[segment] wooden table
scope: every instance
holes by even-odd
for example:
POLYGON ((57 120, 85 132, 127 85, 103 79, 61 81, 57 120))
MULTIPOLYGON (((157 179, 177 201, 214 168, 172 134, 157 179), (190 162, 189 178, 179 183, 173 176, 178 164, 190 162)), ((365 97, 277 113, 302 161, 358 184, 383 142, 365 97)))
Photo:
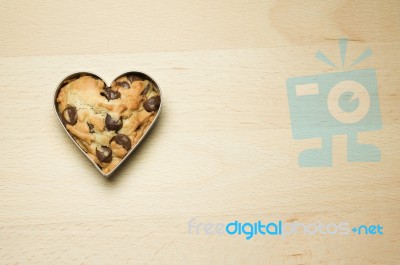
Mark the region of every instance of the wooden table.
POLYGON ((0 139, 1 143, 0 204, 0 264, 344 264, 399 264, 400 260, 400 155, 400 80, 400 6, 398 1, 293 1, 243 0, 221 1, 204 0, 134 1, 7 1, 0 1, 0 139), (143 71, 154 77, 162 88, 164 105, 160 119, 150 135, 112 180, 104 179, 71 141, 61 127, 53 110, 53 93, 56 86, 66 75, 79 71, 91 71, 110 81, 119 74, 131 70, 143 71), (287 78, 339 71, 314 58, 319 49, 340 66, 339 38, 349 38, 346 63, 353 61, 369 46, 374 54, 353 69, 375 68, 376 72, 383 129, 359 134, 360 141, 377 145, 383 154, 380 162, 352 163, 346 161, 346 135, 333 136, 333 165, 329 167, 300 167, 297 160, 301 150, 321 144, 319 139, 295 140, 292 135, 286 84, 287 78), (289 236, 258 235, 249 240, 243 235, 207 235, 199 223, 228 223, 235 220, 243 222, 272 221, 333 224, 345 222, 351 225, 383 225, 383 235, 330 235, 318 233, 312 236, 299 233, 289 236))

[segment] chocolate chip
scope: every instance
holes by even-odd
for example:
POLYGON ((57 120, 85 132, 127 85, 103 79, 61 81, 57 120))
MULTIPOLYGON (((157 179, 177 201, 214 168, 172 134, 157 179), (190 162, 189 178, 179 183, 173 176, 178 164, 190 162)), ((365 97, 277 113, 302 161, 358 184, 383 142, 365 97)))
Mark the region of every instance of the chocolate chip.
POLYGON ((137 75, 131 74, 127 76, 128 79, 131 83, 135 81, 142 81, 143 79, 137 75))
POLYGON ((99 94, 107 98, 108 101, 111 100, 117 99, 121 97, 121 96, 120 92, 112 90, 110 87, 106 87, 104 90, 104 92, 102 92, 99 94))
POLYGON ((76 107, 72 106, 68 106, 63 112, 62 115, 62 119, 64 123, 64 124, 75 125, 77 122, 78 117, 76 107))
POLYGON ((121 81, 123 82, 117 82, 116 85, 119 86, 123 87, 124 88, 129 89, 130 87, 129 83, 125 81, 121 81))
POLYGON ((161 101, 160 96, 155 96, 149 99, 145 102, 144 102, 143 106, 147 112, 150 112, 155 111, 159 109, 160 103, 161 101))
POLYGON ((107 163, 111 162, 112 158, 112 151, 109 147, 103 146, 102 146, 100 150, 97 147, 96 150, 96 155, 100 162, 107 163))
POLYGON ((117 134, 117 135, 111 138, 110 143, 113 141, 122 146, 127 150, 129 150, 131 147, 131 142, 128 136, 124 134, 117 134))
POLYGON ((146 95, 150 88, 150 84, 149 83, 143 91, 142 91, 141 95, 144 95, 142 96, 146 95))
POLYGON ((91 133, 94 133, 94 126, 92 124, 88 123, 87 124, 89 128, 89 132, 91 133))
POLYGON ((108 114, 107 113, 105 120, 106 128, 110 131, 117 131, 122 128, 122 119, 115 120, 108 114))

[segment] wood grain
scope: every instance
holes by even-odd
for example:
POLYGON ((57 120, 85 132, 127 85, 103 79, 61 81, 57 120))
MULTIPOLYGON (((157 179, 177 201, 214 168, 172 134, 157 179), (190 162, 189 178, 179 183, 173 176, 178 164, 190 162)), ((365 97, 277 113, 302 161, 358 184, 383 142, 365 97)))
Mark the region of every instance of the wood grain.
POLYGON ((362 1, 176 1, 129 2, 125 1, 72 2, 26 1, 0 2, 0 32, 4 39, 0 43, 0 159, 2 168, 0 182, 0 264, 7 264, 331 264, 398 264, 400 257, 400 180, 400 103, 400 49, 400 6, 397 1, 366 2, 362 1), (337 42, 340 37, 349 37, 348 60, 352 61, 369 46, 374 55, 353 69, 376 68, 384 129, 360 134, 360 141, 377 145, 383 154, 380 163, 347 163, 346 158, 346 136, 334 136, 333 166, 328 168, 299 168, 297 161, 298 152, 321 143, 318 139, 297 141, 292 138, 285 81, 289 78, 336 71, 314 58, 319 48, 331 58, 340 59, 337 42), (112 180, 104 180, 63 131, 53 111, 53 92, 59 81, 69 74, 78 71, 94 72, 109 82, 116 76, 130 70, 144 71, 155 78, 163 91, 163 111, 153 131, 112 180), (192 234, 188 233, 188 221, 195 217, 197 222, 217 222, 271 220, 336 223, 345 221, 353 225, 378 223, 384 226, 384 235, 312 236, 297 234, 287 238, 273 237, 255 237, 248 241, 239 236, 192 234))

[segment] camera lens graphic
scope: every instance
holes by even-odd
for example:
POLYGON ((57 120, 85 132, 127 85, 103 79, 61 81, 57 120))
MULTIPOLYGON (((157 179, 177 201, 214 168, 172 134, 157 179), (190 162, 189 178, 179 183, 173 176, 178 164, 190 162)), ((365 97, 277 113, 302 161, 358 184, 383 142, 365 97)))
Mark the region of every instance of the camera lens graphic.
POLYGON ((329 111, 334 118, 340 122, 348 124, 355 123, 363 119, 367 114, 369 110, 371 102, 370 101, 370 96, 368 92, 364 86, 357 82, 350 80, 345 80, 347 81, 342 81, 333 86, 329 94, 327 99, 328 107, 329 111))

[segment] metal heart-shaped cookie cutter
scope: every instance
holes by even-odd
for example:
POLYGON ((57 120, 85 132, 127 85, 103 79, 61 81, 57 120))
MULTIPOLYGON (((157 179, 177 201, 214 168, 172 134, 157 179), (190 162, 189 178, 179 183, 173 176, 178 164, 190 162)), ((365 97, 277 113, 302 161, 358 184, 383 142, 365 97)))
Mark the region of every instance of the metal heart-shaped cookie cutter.
POLYGON ((54 94, 54 109, 61 124, 64 129, 69 136, 76 145, 81 151, 92 163, 95 167, 104 177, 108 178, 115 172, 133 152, 146 137, 149 132, 156 122, 160 114, 162 105, 162 95, 161 90, 156 82, 148 75, 144 73, 135 71, 131 71, 120 75, 114 79, 111 83, 123 76, 131 75, 135 75, 140 77, 145 80, 149 80, 153 85, 159 94, 161 100, 159 108, 154 119, 137 143, 134 144, 129 151, 115 167, 108 174, 104 173, 101 169, 87 154, 79 145, 73 137, 69 132, 64 124, 63 125, 61 114, 58 110, 57 97, 60 90, 65 84, 65 81, 83 76, 88 75, 101 80, 108 86, 104 79, 92 73, 88 72, 79 72, 69 75, 62 80, 57 87, 54 94))

